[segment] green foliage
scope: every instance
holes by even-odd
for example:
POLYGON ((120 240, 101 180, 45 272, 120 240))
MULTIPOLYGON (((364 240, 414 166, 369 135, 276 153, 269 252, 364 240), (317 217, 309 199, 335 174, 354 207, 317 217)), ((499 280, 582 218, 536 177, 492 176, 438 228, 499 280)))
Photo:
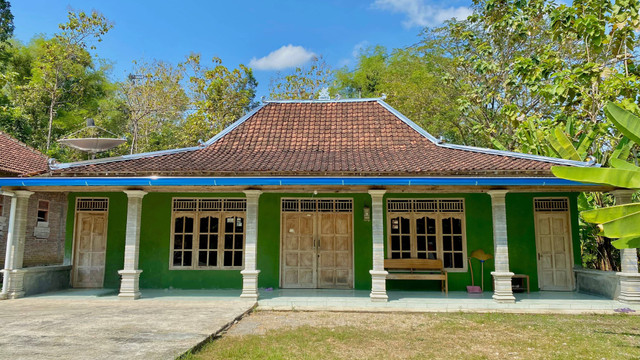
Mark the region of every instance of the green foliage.
POLYGON ((323 87, 328 87, 332 84, 333 74, 331 69, 321 57, 314 57, 310 65, 306 67, 296 67, 292 72, 284 74, 279 72, 275 77, 271 79, 269 90, 271 99, 304 99, 317 98, 320 91, 323 87))

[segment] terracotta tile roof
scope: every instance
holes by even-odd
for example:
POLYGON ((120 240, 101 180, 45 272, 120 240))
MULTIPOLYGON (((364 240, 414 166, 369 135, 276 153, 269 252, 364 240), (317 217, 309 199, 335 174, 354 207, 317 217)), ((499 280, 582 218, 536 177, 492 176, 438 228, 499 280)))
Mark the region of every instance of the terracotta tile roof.
POLYGON ((0 131, 0 173, 3 176, 26 176, 38 174, 48 170, 47 157, 38 151, 21 142, 9 135, 0 131))
POLYGON ((270 102, 226 133, 206 146, 183 151, 151 153, 134 157, 62 166, 53 175, 101 176, 108 175, 206 175, 210 176, 275 175, 289 176, 302 175, 324 176, 339 175, 439 176, 450 175, 523 176, 550 175, 550 167, 554 164, 552 159, 530 159, 517 156, 463 149, 456 149, 440 145, 428 134, 419 132, 411 122, 380 101, 374 99, 367 101, 326 101, 270 102))

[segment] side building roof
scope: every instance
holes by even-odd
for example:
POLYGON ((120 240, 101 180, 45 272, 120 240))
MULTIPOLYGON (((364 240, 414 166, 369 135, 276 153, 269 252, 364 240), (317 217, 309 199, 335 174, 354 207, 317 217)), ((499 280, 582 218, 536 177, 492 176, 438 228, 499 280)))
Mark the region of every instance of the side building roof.
POLYGON ((8 134, 0 131, 0 176, 29 176, 42 173, 48 171, 48 159, 45 155, 23 143, 8 134))
POLYGON ((53 165, 51 174, 55 176, 140 176, 144 175, 167 176, 463 176, 476 175, 493 177, 502 176, 551 176, 550 167, 555 165, 587 166, 586 163, 546 157, 441 143, 425 131, 380 99, 271 101, 257 108, 201 146, 80 162, 53 165))

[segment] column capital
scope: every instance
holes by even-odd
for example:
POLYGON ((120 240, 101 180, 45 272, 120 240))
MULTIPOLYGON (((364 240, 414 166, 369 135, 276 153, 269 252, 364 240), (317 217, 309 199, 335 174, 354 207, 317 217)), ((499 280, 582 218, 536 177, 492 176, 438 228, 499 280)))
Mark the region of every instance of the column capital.
POLYGON ((490 195, 492 199, 503 198, 505 198, 507 193, 510 191, 508 190, 501 189, 499 190, 490 190, 486 193, 490 195))
POLYGON ((29 198, 32 194, 33 196, 34 192, 25 190, 15 190, 13 191, 12 191, 16 197, 21 198, 29 198))
POLYGON ((260 190, 244 190, 243 192, 247 198, 258 198, 263 192, 260 190))
POLYGON ((129 198, 143 198, 147 193, 147 192, 140 190, 125 190, 123 191, 127 196, 129 198))
POLYGON ((610 192, 615 198, 616 205, 621 205, 631 203, 632 199, 632 196, 635 192, 635 190, 627 189, 621 189, 617 190, 614 190, 610 192))
POLYGON ((368 190, 368 192, 372 198, 375 197, 377 197, 382 198, 386 192, 386 190, 382 189, 371 189, 373 190, 368 190))

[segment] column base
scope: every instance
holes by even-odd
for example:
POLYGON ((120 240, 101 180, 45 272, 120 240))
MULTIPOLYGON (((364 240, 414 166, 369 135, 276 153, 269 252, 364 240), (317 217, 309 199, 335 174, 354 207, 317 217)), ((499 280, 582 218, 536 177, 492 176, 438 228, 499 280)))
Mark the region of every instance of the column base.
POLYGON ((243 285, 242 294, 239 296, 242 298, 254 300, 258 301, 258 275, 260 272, 260 270, 242 270, 241 273, 243 277, 243 285))
POLYGON ((140 298, 141 294, 139 290, 139 277, 143 270, 121 270, 117 273, 121 275, 121 285, 119 295, 118 293, 119 298, 123 299, 134 300, 140 298))
POLYGON ((510 272, 490 272, 494 279, 494 295, 492 296, 494 300, 499 303, 515 303, 515 298, 513 294, 512 288, 512 284, 511 280, 514 273, 510 272))
POLYGON ((6 288, 2 289, 2 293, 0 293, 0 299, 15 299, 20 298, 25 296, 24 287, 24 275, 25 271, 21 269, 17 269, 11 270, 5 269, 1 271, 3 272, 3 277, 6 277, 6 288))
POLYGON ((617 300, 621 302, 633 304, 640 304, 640 273, 631 273, 619 272, 615 275, 619 276, 620 284, 620 294, 617 300))
POLYGON ((372 302, 388 302, 388 296, 386 292, 386 277, 388 274, 388 272, 383 270, 382 271, 376 270, 369 270, 372 278, 372 289, 370 294, 370 298, 372 302))

